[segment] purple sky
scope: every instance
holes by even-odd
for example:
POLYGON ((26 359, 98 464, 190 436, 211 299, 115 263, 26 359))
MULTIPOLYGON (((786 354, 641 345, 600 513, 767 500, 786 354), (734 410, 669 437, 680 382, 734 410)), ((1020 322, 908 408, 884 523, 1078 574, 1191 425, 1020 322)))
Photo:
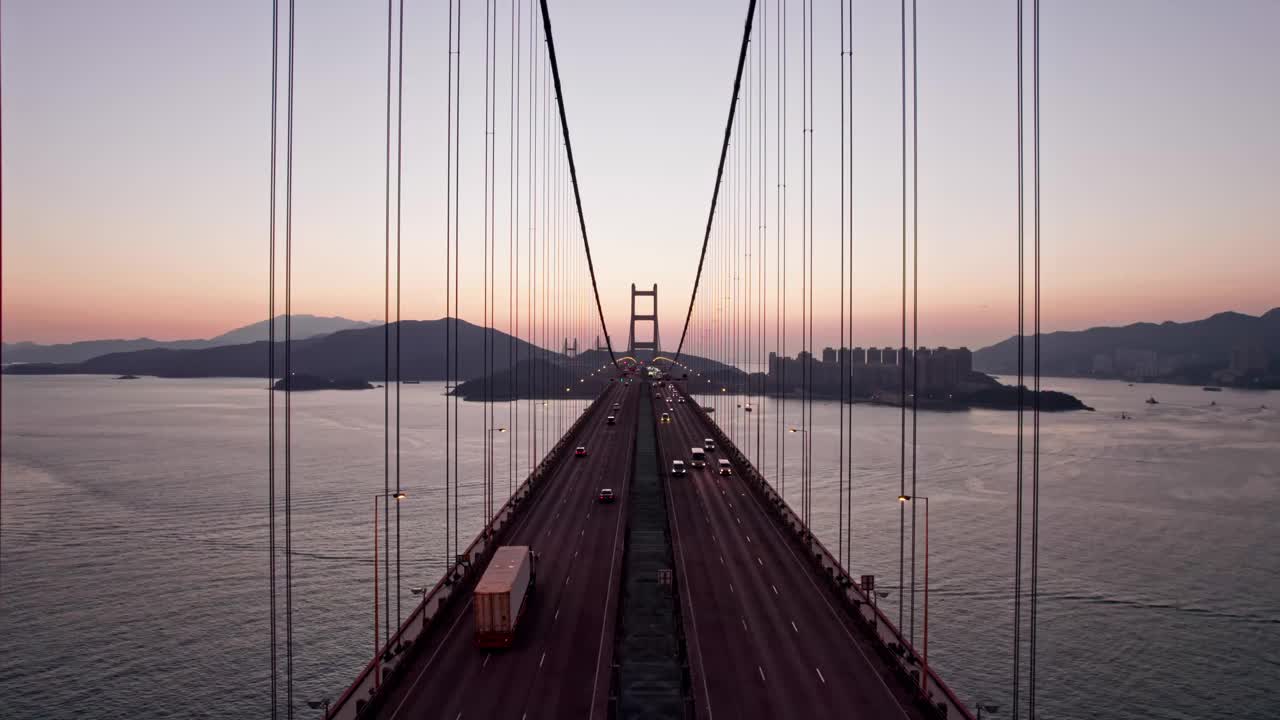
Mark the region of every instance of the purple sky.
MULTIPOLYGON (((3 339, 48 342, 107 337, 202 337, 265 318, 270 2, 8 0, 3 5, 3 339)), ((1047 330, 1148 320, 1190 320, 1228 309, 1257 313, 1280 304, 1280 138, 1280 2, 1046 1, 1042 3, 1042 145, 1044 323, 1047 330)), ((625 343, 629 284, 660 283, 663 339, 673 345, 684 316, 712 185, 746 2, 556 0, 551 4, 587 219, 611 334, 625 343)), ((920 343, 978 347, 1015 331, 1014 18, 1010 2, 919 3, 920 343)), ((295 311, 367 319, 382 317, 386 5, 332 1, 299 3, 295 159, 295 311)), ((855 342, 897 344, 901 211, 898 3, 854 2, 855 342)), ((407 2, 405 31, 404 316, 417 319, 443 315, 446 2, 407 2)), ((839 279, 839 4, 816 2, 814 144, 818 346, 834 343, 839 279)), ((479 322, 482 207, 484 3, 468 2, 463 21, 463 316, 479 322)), ((799 262, 799 1, 789 2, 788 256, 799 262)), ((510 7, 498 0, 498 211, 499 242, 506 247, 510 7)), ((776 0, 768 1, 766 36, 770 106, 775 102, 776 0)), ((506 329, 506 254, 501 259, 498 327, 506 329)), ((774 187, 777 146, 769 130, 767 187, 774 187)), ((597 333, 584 319, 584 340, 597 333)))

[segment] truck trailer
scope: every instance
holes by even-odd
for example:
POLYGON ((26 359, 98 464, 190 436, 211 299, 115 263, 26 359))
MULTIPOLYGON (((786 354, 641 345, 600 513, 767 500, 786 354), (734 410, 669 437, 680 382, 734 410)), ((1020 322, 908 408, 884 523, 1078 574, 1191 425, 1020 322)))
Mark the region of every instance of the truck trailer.
POLYGON ((486 570, 475 588, 473 599, 475 615, 475 636, 477 646, 483 648, 507 648, 514 644, 516 630, 535 585, 535 555, 528 546, 502 546, 497 549, 486 570))

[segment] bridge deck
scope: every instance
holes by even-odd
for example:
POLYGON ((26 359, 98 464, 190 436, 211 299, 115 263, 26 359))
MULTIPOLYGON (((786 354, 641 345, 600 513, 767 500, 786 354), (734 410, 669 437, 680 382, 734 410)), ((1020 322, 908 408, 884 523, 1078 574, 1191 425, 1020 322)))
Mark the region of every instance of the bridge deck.
POLYGON ((517 630, 516 646, 502 651, 483 651, 474 646, 471 599, 454 603, 418 649, 397 686, 389 687, 377 717, 392 718, 569 718, 604 718, 607 706, 618 587, 617 577, 623 546, 623 524, 632 469, 638 386, 617 384, 608 390, 604 403, 620 402, 616 425, 605 424, 608 407, 582 429, 578 444, 588 447, 588 457, 578 458, 569 453, 554 471, 546 487, 511 530, 505 544, 529 544, 538 554, 536 589, 517 630), (612 486, 620 500, 612 505, 596 504, 597 489, 612 486))
MULTIPOLYGON (((722 448, 708 455, 707 469, 691 469, 686 477, 671 479, 672 530, 696 707, 699 717, 923 718, 910 695, 894 677, 848 612, 817 579, 812 567, 767 512, 758 495, 741 480, 744 469, 735 465, 732 476, 720 476, 714 466, 725 455, 722 448)), ((712 437, 705 418, 689 403, 679 404, 676 391, 667 387, 656 400, 658 413, 668 412, 674 422, 659 424, 659 440, 665 468, 677 457, 689 462, 689 448, 702 446, 704 438, 712 437)))

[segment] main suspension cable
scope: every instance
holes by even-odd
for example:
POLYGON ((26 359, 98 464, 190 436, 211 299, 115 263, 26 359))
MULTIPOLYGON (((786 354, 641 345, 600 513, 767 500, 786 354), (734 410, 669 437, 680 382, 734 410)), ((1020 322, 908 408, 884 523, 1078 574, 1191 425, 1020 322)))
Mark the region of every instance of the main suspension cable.
POLYGON ((617 360, 615 356, 600 300, 585 220, 564 101, 548 8, 545 0, 540 0, 540 6, 560 121, 580 228, 598 314, 612 363, 617 367, 617 360))
MULTIPOLYGON (((733 125, 742 78, 747 50, 750 40, 755 14, 756 0, 750 0, 742 38, 728 116, 725 127, 724 135, 712 197, 697 270, 684 325, 674 360, 679 362, 697 295, 716 211, 733 125)), ((544 8, 546 0, 541 0, 544 8)))

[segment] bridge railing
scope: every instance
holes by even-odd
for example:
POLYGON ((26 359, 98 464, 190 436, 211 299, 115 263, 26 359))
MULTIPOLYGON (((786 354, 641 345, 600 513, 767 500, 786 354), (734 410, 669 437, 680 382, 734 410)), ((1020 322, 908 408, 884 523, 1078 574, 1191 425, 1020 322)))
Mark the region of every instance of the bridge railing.
POLYGON ((541 487, 542 482, 556 466, 583 427, 598 411, 604 393, 596 397, 527 477, 434 586, 372 659, 365 666, 354 681, 330 708, 325 717, 329 720, 356 720, 381 700, 386 688, 407 665, 415 646, 433 626, 433 622, 464 587, 486 567, 490 551, 504 541, 504 532, 519 515, 526 502, 541 487))
POLYGON ((814 534, 791 507, 687 390, 677 383, 678 390, 706 423, 715 439, 740 468, 746 468, 742 475, 761 496, 805 551, 820 573, 876 641, 877 650, 904 683, 915 688, 918 700, 933 712, 947 718, 955 717, 972 720, 974 716, 932 668, 923 668, 914 647, 814 534))

